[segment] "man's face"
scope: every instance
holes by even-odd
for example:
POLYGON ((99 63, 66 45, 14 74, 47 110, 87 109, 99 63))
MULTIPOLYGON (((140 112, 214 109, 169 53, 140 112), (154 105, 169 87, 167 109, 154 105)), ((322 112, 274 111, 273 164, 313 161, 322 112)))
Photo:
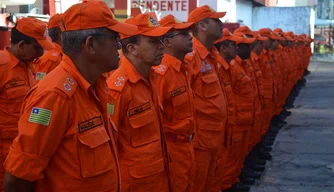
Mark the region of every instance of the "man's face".
POLYGON ((162 59, 163 59, 164 53, 164 45, 161 37, 152 37, 140 35, 140 43, 139 45, 135 45, 135 47, 137 54, 138 59, 142 60, 142 62, 147 64, 151 66, 156 66, 160 64, 162 59))
POLYGON ((188 29, 184 29, 182 30, 177 30, 171 34, 166 37, 166 40, 170 42, 174 51, 182 52, 185 53, 192 52, 193 48, 192 49, 193 44, 192 41, 192 37, 190 34, 188 29))
POLYGON ((273 42, 272 40, 268 38, 265 42, 264 40, 264 48, 267 50, 271 49, 273 42))
POLYGON ((254 42, 254 45, 252 49, 252 50, 260 52, 262 52, 263 48, 264 48, 263 43, 263 41, 257 40, 254 42))
POLYGON ((225 51, 227 56, 228 57, 232 59, 234 59, 236 57, 238 48, 235 42, 231 41, 230 41, 227 47, 225 47, 225 51))
POLYGON ((122 48, 119 41, 119 37, 117 33, 110 30, 108 30, 104 34, 98 35, 103 37, 103 40, 99 42, 97 48, 96 53, 96 60, 100 61, 98 62, 100 66, 97 66, 100 70, 104 72, 108 72, 114 70, 118 68, 119 59, 119 54, 118 49, 122 48))
POLYGON ((215 19, 209 18, 208 20, 207 27, 207 31, 208 35, 213 39, 211 40, 217 40, 222 37, 223 24, 219 19, 215 19))
POLYGON ((42 47, 38 44, 36 40, 34 40, 29 44, 28 44, 24 42, 23 43, 21 50, 20 48, 22 57, 20 59, 22 62, 29 63, 38 58, 42 56, 44 51, 42 47))
POLYGON ((238 43, 238 48, 237 52, 238 56, 242 58, 244 60, 249 58, 250 56, 251 51, 250 46, 250 44, 240 43, 239 45, 238 43))
POLYGON ((274 41, 273 41, 271 49, 274 50, 278 48, 278 46, 279 42, 276 40, 274 41))

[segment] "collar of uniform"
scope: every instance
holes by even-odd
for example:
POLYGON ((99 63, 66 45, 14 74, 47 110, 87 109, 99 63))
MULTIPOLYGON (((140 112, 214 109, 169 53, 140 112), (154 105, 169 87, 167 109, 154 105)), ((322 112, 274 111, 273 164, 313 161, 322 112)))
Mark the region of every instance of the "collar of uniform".
POLYGON ((168 65, 172 66, 173 68, 179 72, 181 68, 182 62, 178 59, 166 53, 165 52, 164 57, 162 63, 166 63, 168 65))
POLYGON ((229 65, 228 64, 224 58, 220 56, 216 57, 218 58, 218 62, 223 66, 225 70, 228 70, 229 69, 229 65))
POLYGON ((279 49, 282 49, 283 47, 280 43, 278 46, 279 49))
POLYGON ((273 55, 273 51, 271 50, 268 51, 269 55, 273 55))
POLYGON ((61 45, 57 44, 58 43, 53 42, 54 47, 55 45, 55 49, 58 53, 62 54, 62 49, 61 45))
POLYGON ((242 63, 242 60, 240 56, 239 58, 238 54, 235 58, 235 61, 240 64, 242 63))
POLYGON ((256 53, 252 52, 251 53, 251 58, 252 58, 257 61, 259 58, 259 57, 256 53))
POLYGON ((209 54, 210 56, 210 53, 206 47, 196 38, 193 38, 193 46, 198 52, 202 60, 204 60, 209 54))
POLYGON ((9 55, 10 59, 10 64, 11 68, 13 68, 17 66, 20 62, 20 60, 18 59, 12 54, 8 51, 8 47, 5 47, 4 50, 9 55))
POLYGON ((268 52, 266 51, 268 50, 264 49, 261 51, 265 54, 268 52))
POLYGON ((66 71, 70 73, 72 77, 73 77, 80 87, 82 87, 86 92, 87 94, 90 90, 91 84, 85 79, 84 78, 77 69, 74 64, 70 57, 69 57, 65 54, 64 53, 62 60, 63 58, 63 62, 61 62, 62 67, 64 67, 66 71))
POLYGON ((130 82, 133 83, 135 83, 139 81, 142 77, 136 70, 129 60, 125 57, 125 56, 121 58, 120 65, 119 65, 120 70, 122 70, 125 75, 126 73, 128 77, 130 82))

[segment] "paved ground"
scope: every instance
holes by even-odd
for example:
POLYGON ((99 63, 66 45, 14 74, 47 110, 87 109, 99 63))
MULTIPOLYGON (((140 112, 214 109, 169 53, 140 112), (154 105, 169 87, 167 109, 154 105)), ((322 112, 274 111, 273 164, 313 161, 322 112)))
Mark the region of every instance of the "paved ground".
POLYGON ((291 110, 293 114, 287 120, 288 124, 278 133, 272 152, 273 160, 267 163, 267 169, 258 184, 252 187, 251 192, 334 192, 334 63, 312 62, 309 68, 312 72, 307 78, 307 84, 301 92, 295 102, 295 108, 291 110))

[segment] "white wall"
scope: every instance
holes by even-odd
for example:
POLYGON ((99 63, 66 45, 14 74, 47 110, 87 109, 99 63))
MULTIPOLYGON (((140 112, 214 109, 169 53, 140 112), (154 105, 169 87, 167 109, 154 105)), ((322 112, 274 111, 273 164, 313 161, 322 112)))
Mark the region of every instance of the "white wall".
MULTIPOLYGON (((198 6, 207 5, 208 5, 215 10, 217 10, 217 0, 203 0, 198 0, 198 6)), ((220 0, 218 0, 218 1, 222 1, 220 0)))
POLYGON ((217 11, 223 12, 227 12, 226 16, 222 19, 220 19, 224 22, 236 22, 236 0, 220 0, 218 1, 217 2, 217 11))
POLYGON ((314 24, 314 19, 312 20, 311 17, 314 17, 314 12, 312 15, 311 12, 312 8, 308 7, 258 7, 253 9, 253 30, 257 30, 261 28, 266 28, 268 27, 272 29, 280 28, 284 31, 292 31, 297 34, 307 33, 309 36, 311 27, 312 21, 314 24))
POLYGON ((252 12, 253 10, 252 3, 251 1, 241 0, 237 0, 236 3, 236 21, 242 21, 241 24, 242 25, 248 25, 251 29, 253 25, 252 22, 252 12))

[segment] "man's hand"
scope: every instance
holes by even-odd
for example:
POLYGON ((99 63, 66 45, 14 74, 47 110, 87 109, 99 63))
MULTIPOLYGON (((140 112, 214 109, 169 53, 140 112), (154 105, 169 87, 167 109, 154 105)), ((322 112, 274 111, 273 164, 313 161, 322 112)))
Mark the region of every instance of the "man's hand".
POLYGON ((32 192, 36 191, 34 190, 35 186, 35 182, 32 182, 18 178, 14 176, 7 172, 6 171, 4 178, 4 186, 5 192, 32 192))

